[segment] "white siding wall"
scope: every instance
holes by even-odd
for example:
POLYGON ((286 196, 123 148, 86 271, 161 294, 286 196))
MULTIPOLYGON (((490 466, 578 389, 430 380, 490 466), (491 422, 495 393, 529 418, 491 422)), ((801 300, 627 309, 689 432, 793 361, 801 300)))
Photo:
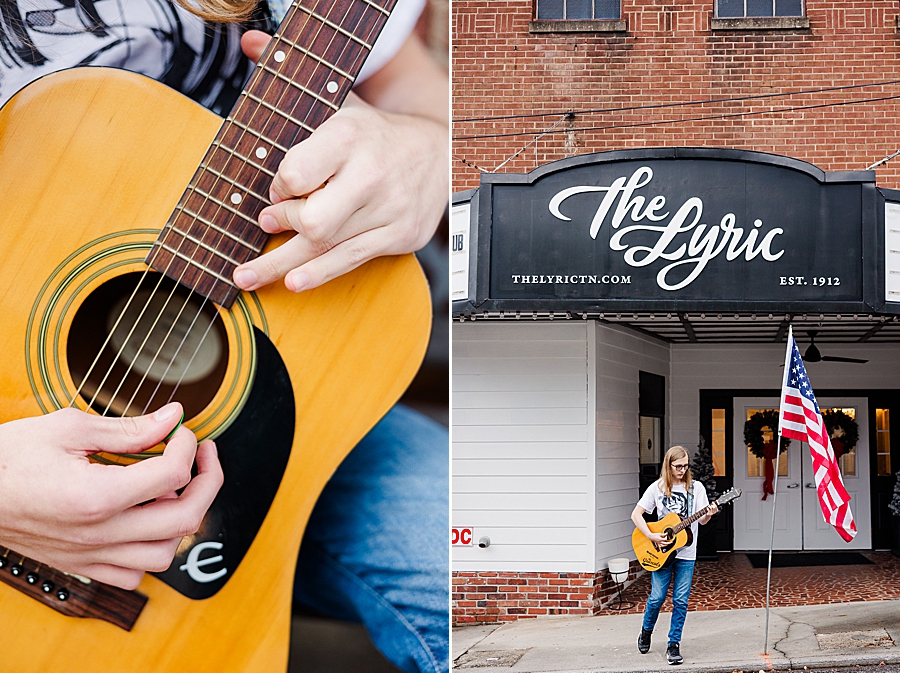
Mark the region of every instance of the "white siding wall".
POLYGON ((481 323, 453 324, 452 414, 453 498, 452 526, 474 526, 475 540, 486 534, 491 540, 490 548, 453 547, 453 570, 483 570, 593 572, 593 472, 593 413, 588 411, 589 383, 588 323, 481 323))
MULTIPOLYGON (((699 432, 699 389, 765 389, 778 390, 781 386, 785 348, 784 344, 762 345, 689 344, 672 346, 672 355, 669 414, 671 444, 681 444, 692 452, 696 451, 699 432)), ((816 343, 823 355, 852 357, 870 360, 865 364, 857 364, 830 362, 807 363, 806 368, 814 390, 835 389, 893 389, 900 386, 900 348, 892 344, 842 344, 816 343)), ((802 355, 809 343, 800 339, 799 347, 802 355)))
POLYGON ((667 407, 670 399, 669 345, 662 341, 620 328, 592 322, 595 334, 596 372, 596 490, 597 527, 595 561, 595 570, 606 568, 610 558, 621 557, 634 558, 630 540, 634 526, 629 519, 639 496, 638 466, 639 370, 665 376, 667 407))

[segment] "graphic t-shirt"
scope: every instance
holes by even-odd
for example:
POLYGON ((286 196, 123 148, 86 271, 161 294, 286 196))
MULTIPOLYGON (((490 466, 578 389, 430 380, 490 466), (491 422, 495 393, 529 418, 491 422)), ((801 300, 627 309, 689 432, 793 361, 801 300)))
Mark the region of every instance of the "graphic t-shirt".
MULTIPOLYGON (((255 65, 242 54, 239 37, 251 27, 273 34, 277 24, 264 1, 250 21, 240 24, 218 24, 202 20, 169 0, 0 0, 0 106, 25 85, 46 74, 77 66, 103 66, 119 68, 149 76, 177 90, 220 115, 229 113, 255 65)), ((367 62, 358 82, 385 64, 397 51, 411 31, 425 0, 400 0, 367 62)))
MULTIPOLYGON (((687 491, 684 485, 673 485, 671 496, 667 496, 661 489, 659 481, 654 482, 646 491, 637 504, 647 512, 657 511, 657 520, 661 519, 669 513, 674 512, 685 518, 710 504, 704 485, 696 480, 693 483, 693 497, 692 512, 688 512, 688 502, 687 491)), ((695 521, 691 526, 693 540, 691 544, 676 551, 677 558, 688 560, 696 560, 696 545, 699 523, 695 521)))

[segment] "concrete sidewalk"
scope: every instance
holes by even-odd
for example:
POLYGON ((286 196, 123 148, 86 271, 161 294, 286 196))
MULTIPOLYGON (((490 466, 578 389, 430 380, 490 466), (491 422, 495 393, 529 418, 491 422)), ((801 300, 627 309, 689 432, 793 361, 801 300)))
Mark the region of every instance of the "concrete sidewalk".
POLYGON ((681 644, 684 663, 679 667, 669 666, 665 659, 666 636, 671 613, 662 612, 656 626, 650 652, 644 656, 638 653, 636 643, 643 615, 631 614, 594 617, 526 620, 498 625, 459 627, 453 630, 452 653, 454 669, 498 668, 516 672, 647 671, 671 670, 721 672, 799 669, 860 664, 900 663, 900 600, 877 601, 771 609, 769 621, 769 656, 763 656, 764 643, 765 609, 749 609, 689 612, 681 644))

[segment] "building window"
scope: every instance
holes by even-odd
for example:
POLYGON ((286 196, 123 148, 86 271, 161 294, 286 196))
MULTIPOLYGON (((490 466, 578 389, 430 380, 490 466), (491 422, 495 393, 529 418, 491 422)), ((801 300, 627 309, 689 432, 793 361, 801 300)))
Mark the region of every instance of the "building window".
POLYGON ((714 476, 719 477, 726 475, 725 459, 726 445, 726 428, 725 409, 712 409, 711 412, 712 417, 711 422, 712 433, 711 434, 711 451, 714 470, 714 476))
POLYGON ((881 477, 886 476, 891 476, 890 445, 890 430, 889 409, 884 408, 880 408, 876 410, 876 441, 877 463, 877 476, 881 477))
POLYGON ((620 0, 535 0, 535 18, 540 21, 547 20, 617 20, 621 18, 621 5, 620 0))
POLYGON ((745 18, 768 17, 803 17, 803 0, 716 0, 716 18, 745 18))

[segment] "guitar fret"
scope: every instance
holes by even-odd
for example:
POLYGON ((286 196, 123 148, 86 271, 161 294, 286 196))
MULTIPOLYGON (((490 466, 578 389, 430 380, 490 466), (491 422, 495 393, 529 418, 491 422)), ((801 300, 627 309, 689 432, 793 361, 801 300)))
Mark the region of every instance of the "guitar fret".
POLYGON ((265 71, 286 82, 290 85, 331 108, 336 111, 340 108, 326 99, 320 96, 303 86, 293 81, 279 72, 267 66, 261 62, 257 65, 265 71))
POLYGON ((302 53, 303 55, 313 59, 324 65, 352 83, 355 82, 355 78, 338 67, 308 50, 300 46, 294 42, 276 33, 275 39, 286 44, 292 48, 302 53))
POLYGON ((189 264, 212 276, 221 282, 226 284, 235 289, 238 289, 231 280, 224 277, 195 260, 191 258, 161 242, 157 241, 155 245, 166 251, 171 253, 177 257, 183 259, 189 264))
POLYGON ((371 52, 372 46, 367 43, 348 31, 342 28, 338 25, 323 17, 314 11, 297 2, 292 5, 322 23, 330 27, 339 33, 358 43, 371 52))
POLYGON ((207 244, 186 232, 182 231, 173 225, 168 228, 185 239, 193 243, 197 246, 211 252, 232 264, 238 267, 242 262, 237 261, 215 248, 207 244))
POLYGON ((271 201, 266 197, 260 195, 248 187, 212 168, 207 163, 201 163, 200 166, 203 170, 216 176, 226 182, 245 191, 249 195, 266 204, 271 206, 271 201))
POLYGON ((232 207, 228 204, 207 193, 195 185, 192 185, 190 189, 196 193, 211 201, 219 206, 240 217, 246 221, 256 226, 256 221, 250 217, 232 207))
MULTIPOLYGON (((261 253, 262 249, 253 245, 240 237, 213 223, 202 216, 192 211, 183 205, 179 205, 176 209, 181 211, 188 216, 201 223, 230 238, 256 253, 261 253)), ((244 218, 249 222, 255 224, 252 219, 244 218)), ((174 225, 168 225, 171 227, 174 225)))
POLYGON ((291 122, 310 133, 311 133, 315 130, 306 124, 296 119, 290 115, 260 98, 254 95, 248 91, 244 91, 242 95, 262 106, 270 110, 281 117, 291 122))
POLYGON ((244 163, 253 167, 258 171, 274 179, 275 173, 269 170, 256 162, 251 158, 245 156, 236 150, 229 147, 218 140, 213 142, 213 147, 217 147, 227 153, 232 155, 244 163))
POLYGON ((370 0, 362 0, 366 4, 374 8, 381 13, 386 16, 390 17, 390 12, 381 7, 370 0))
POLYGON ((258 138, 266 142, 286 154, 288 149, 271 139, 256 131, 250 127, 237 121, 232 117, 228 117, 226 121, 258 138))

